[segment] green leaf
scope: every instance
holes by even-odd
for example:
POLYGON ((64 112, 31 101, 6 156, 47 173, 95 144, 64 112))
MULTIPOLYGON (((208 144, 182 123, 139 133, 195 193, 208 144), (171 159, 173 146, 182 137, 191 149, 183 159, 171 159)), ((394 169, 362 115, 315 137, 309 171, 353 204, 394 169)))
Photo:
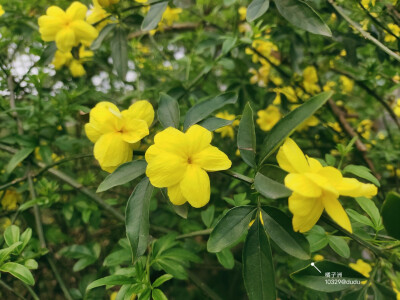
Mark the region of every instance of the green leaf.
POLYGON ((7 262, 0 267, 0 271, 3 272, 7 272, 9 273, 20 280, 26 284, 30 285, 34 285, 35 281, 29 269, 26 267, 20 264, 12 262, 7 262))
POLYGON ((350 256, 350 249, 348 245, 345 240, 341 237, 337 236, 328 235, 328 241, 331 248, 339 255, 345 258, 349 258, 350 256))
POLYGON ((93 257, 85 257, 80 259, 74 264, 73 269, 74 272, 78 272, 84 269, 90 265, 96 262, 97 260, 97 258, 93 257))
POLYGON ((55 43, 56 42, 52 42, 44 49, 40 58, 40 62, 44 65, 46 65, 50 64, 53 60, 56 50, 57 52, 57 47, 55 43))
POLYGON ((314 9, 305 2, 300 0, 274 0, 277 8, 280 14, 288 21, 297 27, 298 27, 312 33, 321 35, 331 37, 332 35, 331 31, 314 9))
POLYGON ((30 240, 32 236, 32 229, 30 228, 28 228, 21 234, 20 239, 20 240, 22 243, 21 247, 19 247, 18 251, 21 252, 26 246, 30 240))
POLYGON ((159 277, 153 282, 152 287, 155 288, 153 287, 158 287, 160 286, 165 282, 173 278, 174 277, 170 274, 165 274, 159 277))
POLYGON ((231 209, 223 216, 214 228, 210 235, 209 239, 207 243, 207 250, 214 253, 219 252, 236 242, 244 233, 248 228, 256 209, 255 207, 251 206, 239 206, 231 209))
POLYGON ((116 26, 118 24, 114 23, 109 23, 111 24, 107 24, 100 32, 97 38, 93 42, 90 47, 92 49, 90 50, 95 50, 99 49, 101 45, 104 40, 116 26))
POLYGON ((179 128, 180 118, 180 114, 179 105, 177 101, 176 100, 165 93, 160 93, 160 97, 158 109, 157 113, 158 117, 158 119, 163 127, 166 128, 170 127, 179 128))
POLYGON ((385 200, 381 210, 383 223, 385 228, 389 235, 399 240, 400 240, 400 228, 399 224, 400 208, 400 195, 394 192, 390 192, 387 196, 385 200))
POLYGON ((159 289, 153 289, 152 292, 152 299, 155 300, 166 300, 168 299, 163 292, 159 289))
POLYGON ((292 193, 292 191, 287 188, 282 184, 269 178, 258 172, 255 177, 254 182, 254 186, 257 191, 265 197, 269 199, 276 199, 285 198, 289 197, 292 193))
POLYGON ((343 169, 343 173, 346 174, 346 173, 350 173, 364 179, 369 181, 376 185, 376 186, 380 187, 380 184, 377 178, 371 174, 371 172, 368 168, 364 166, 354 165, 348 165, 343 169))
POLYGON ((353 291, 349 293, 344 295, 341 299, 342 300, 365 300, 365 289, 361 288, 361 289, 354 291, 353 291))
POLYGON ((199 122, 199 125, 205 128, 210 131, 214 131, 225 126, 231 125, 233 122, 233 120, 228 120, 220 118, 215 117, 211 117, 199 122))
POLYGON ((375 227, 371 220, 367 217, 363 215, 362 215, 356 211, 352 209, 346 209, 347 214, 349 215, 351 219, 362 224, 369 226, 372 228, 376 228, 375 227))
POLYGON ((202 211, 201 213, 201 217, 203 222, 206 226, 208 228, 211 226, 214 219, 215 207, 214 205, 210 205, 207 209, 202 211))
POLYGON ((125 163, 120 166, 112 173, 105 178, 100 184, 96 192, 103 192, 112 188, 116 186, 122 185, 135 179, 144 174, 146 169, 147 163, 143 160, 137 160, 125 163))
POLYGON ((233 269, 234 265, 235 264, 233 255, 230 249, 226 248, 220 252, 216 253, 217 258, 220 263, 224 268, 229 269, 233 269))
POLYGON ((301 105, 289 113, 276 124, 271 130, 267 136, 264 142, 263 147, 263 151, 260 157, 260 161, 259 165, 262 165, 267 158, 283 143, 285 139, 295 131, 297 127, 310 117, 334 94, 330 91, 321 93, 311 98, 301 105))
POLYGON ((13 155, 13 156, 10 160, 5 168, 6 173, 11 173, 17 166, 20 163, 24 160, 32 153, 34 149, 33 147, 28 147, 30 148, 23 148, 13 155))
POLYGON ((359 197, 355 199, 360 206, 370 217, 374 225, 374 228, 378 229, 382 224, 382 222, 380 214, 378 209, 375 204, 372 200, 365 197, 359 197))
POLYGON ((166 2, 157 3, 153 5, 151 5, 150 9, 144 19, 141 26, 141 30, 146 31, 148 31, 156 28, 158 24, 161 20, 162 16, 168 5, 168 1, 164 1, 166 2))
POLYGON ((270 244, 267 236, 258 216, 257 216, 247 235, 243 249, 243 256, 242 260, 243 264, 243 275, 244 283, 248 296, 250 300, 272 299, 276 299, 275 281, 274 274, 275 274, 272 259, 270 244))
POLYGON ((236 36, 234 37, 227 37, 223 43, 221 51, 221 55, 223 55, 223 56, 230 52, 234 47, 237 41, 237 37, 236 36))
POLYGON ((373 282, 373 287, 374 293, 375 295, 374 300, 379 300, 396 299, 397 294, 393 291, 393 289, 378 282, 373 282))
POLYGON ((125 80, 126 75, 128 68, 128 52, 127 33, 121 26, 117 26, 113 32, 113 36, 111 40, 111 55, 113 62, 114 69, 116 70, 118 75, 120 79, 125 80))
POLYGON ((246 20, 249 22, 251 22, 262 16, 268 10, 269 6, 269 0, 253 0, 250 4, 247 9, 246 20))
POLYGON ((240 154, 242 158, 247 164, 253 168, 257 167, 256 166, 255 156, 256 154, 256 139, 254 121, 253 115, 253 111, 249 103, 247 103, 244 109, 241 120, 239 124, 237 139, 237 143, 240 154))
POLYGON ((327 261, 323 261, 319 262, 315 262, 315 266, 322 272, 320 274, 317 269, 310 265, 307 267, 293 273, 290 276, 294 281, 308 288, 319 291, 324 292, 335 292, 344 290, 350 287, 356 286, 355 282, 361 281, 366 279, 363 275, 356 271, 345 265, 333 262, 327 261), (344 281, 340 284, 330 284, 326 282, 329 278, 325 277, 325 273, 329 273, 335 272, 338 273, 342 273, 342 278, 337 278, 335 279, 344 281))
POLYGON ((233 104, 237 102, 238 96, 235 92, 228 92, 219 95, 215 97, 201 102, 197 104, 192 107, 187 111, 184 123, 184 130, 186 131, 191 125, 196 124, 204 119, 212 113, 217 110, 228 104, 233 104))
POLYGON ((10 225, 12 226, 7 227, 4 233, 4 238, 7 245, 10 246, 19 241, 20 239, 20 231, 19 227, 15 225, 10 225))
POLYGON ((1 249, 0 252, 0 264, 2 264, 16 248, 22 244, 22 242, 17 242, 6 248, 1 249))
POLYGON ((130 244, 134 261, 146 251, 149 235, 149 213, 150 201, 153 191, 153 187, 150 183, 149 179, 146 177, 138 184, 129 199, 126 208, 126 215, 125 219, 127 236, 130 244))
POLYGON ((134 282, 134 279, 130 277, 123 275, 111 275, 94 281, 87 286, 86 290, 88 290, 101 286, 107 285, 111 286, 129 284, 134 282))
POLYGON ((276 208, 268 206, 262 206, 262 219, 264 224, 264 228, 267 233, 272 240, 284 251, 289 254, 300 259, 305 260, 310 259, 310 246, 306 238, 302 234, 294 232, 292 228, 292 223, 290 218, 284 213, 280 210, 276 208))
POLYGON ((310 246, 310 250, 311 252, 315 252, 323 248, 328 244, 328 240, 327 236, 323 227, 316 225, 307 233, 307 239, 309 242, 310 246))
POLYGON ((24 266, 31 270, 33 269, 37 269, 38 267, 38 263, 33 259, 29 259, 24 262, 24 266))

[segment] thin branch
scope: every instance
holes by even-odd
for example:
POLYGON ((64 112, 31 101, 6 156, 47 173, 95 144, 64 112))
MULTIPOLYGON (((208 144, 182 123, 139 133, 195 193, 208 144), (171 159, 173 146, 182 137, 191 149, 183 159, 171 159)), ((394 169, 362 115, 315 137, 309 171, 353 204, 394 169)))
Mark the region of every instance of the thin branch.
POLYGON ((10 106, 13 111, 12 110, 12 115, 16 121, 17 123, 18 134, 21 135, 23 132, 22 124, 20 118, 19 120, 18 114, 16 108, 15 100, 14 87, 14 80, 12 75, 9 75, 8 78, 8 87, 10 94, 10 106))
POLYGON ((208 228, 210 229, 201 230, 192 232, 185 234, 180 235, 175 238, 177 239, 181 239, 195 236, 204 235, 208 235, 212 232, 213 228, 208 228))
POLYGON ((231 170, 226 170, 222 171, 219 171, 222 173, 229 176, 242 181, 248 184, 252 184, 254 183, 254 179, 251 178, 236 172, 231 170))
POLYGON ((380 48, 390 56, 400 62, 400 56, 391 50, 375 38, 370 34, 361 28, 359 24, 355 22, 346 15, 342 8, 336 5, 334 1, 335 0, 328 0, 328 1, 337 12, 352 26, 358 31, 360 32, 362 36, 373 43, 380 48))
POLYGON ((19 298, 21 299, 25 299, 25 297, 18 293, 19 292, 13 291, 15 290, 2 280, 0 278, 0 286, 2 286, 9 291, 15 295, 19 298))

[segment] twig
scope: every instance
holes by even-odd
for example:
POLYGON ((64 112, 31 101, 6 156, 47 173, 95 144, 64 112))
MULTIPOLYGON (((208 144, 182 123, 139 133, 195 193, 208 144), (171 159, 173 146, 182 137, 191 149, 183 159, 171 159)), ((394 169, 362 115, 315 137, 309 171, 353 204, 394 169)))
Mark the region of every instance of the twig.
POLYGON ((14 289, 7 284, 2 280, 0 278, 0 285, 2 286, 9 291, 14 294, 19 298, 21 299, 25 299, 25 297, 18 293, 19 292, 14 291, 14 289))
POLYGON ((23 129, 21 121, 18 116, 18 114, 16 110, 15 98, 14 89, 14 80, 12 75, 9 75, 8 78, 8 87, 10 94, 10 106, 13 111, 12 110, 12 115, 15 119, 17 123, 18 134, 20 134, 20 136, 23 132, 23 129))
MULTIPOLYGON (((177 23, 179 24, 174 24, 171 26, 167 26, 163 28, 163 32, 174 31, 181 31, 190 30, 198 28, 201 24, 202 23, 177 23)), ((139 30, 131 33, 128 36, 128 40, 136 38, 140 36, 148 34, 150 31, 146 30, 148 31, 139 30)))
POLYGON ((70 295, 69 291, 64 282, 52 258, 51 257, 47 257, 48 262, 61 288, 64 294, 64 295, 67 299, 68 300, 73 300, 72 296, 70 295))
POLYGON ((231 170, 225 170, 220 172, 226 175, 230 176, 236 179, 240 180, 249 184, 253 184, 254 183, 254 179, 251 178, 236 172, 231 170))
POLYGON ((352 26, 358 31, 360 32, 362 36, 373 43, 380 48, 390 56, 397 60, 398 61, 400 61, 400 56, 394 52, 384 45, 370 34, 364 30, 355 22, 347 16, 341 7, 337 6, 334 2, 334 0, 328 0, 328 1, 337 12, 352 26))
POLYGON ((175 238, 177 239, 181 239, 189 237, 197 236, 202 235, 208 235, 212 232, 213 228, 208 228, 210 229, 201 230, 192 232, 185 234, 180 235, 175 238))

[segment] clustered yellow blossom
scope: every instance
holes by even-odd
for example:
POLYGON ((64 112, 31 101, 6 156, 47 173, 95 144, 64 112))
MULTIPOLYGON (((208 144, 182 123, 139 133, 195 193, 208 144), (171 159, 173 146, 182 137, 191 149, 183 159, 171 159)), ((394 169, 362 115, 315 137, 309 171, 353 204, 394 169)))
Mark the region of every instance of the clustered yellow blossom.
POLYGON ((159 23, 158 22, 158 27, 155 29, 150 31, 150 34, 153 35, 158 31, 164 31, 165 27, 170 26, 174 25, 172 24, 178 20, 179 20, 179 15, 184 11, 180 8, 172 8, 169 6, 167 6, 166 10, 165 10, 159 23))
POLYGON ((18 207, 18 202, 19 204, 22 200, 21 194, 12 189, 10 189, 5 192, 0 193, 1 204, 3 209, 8 211, 12 211, 17 209, 18 207))
POLYGON ((384 41, 387 42, 394 42, 396 41, 396 37, 399 38, 400 36, 400 27, 396 24, 391 23, 387 25, 390 30, 395 36, 387 32, 385 34, 384 41))
POLYGON ((252 55, 252 59, 253 63, 255 63, 259 62, 263 65, 269 64, 267 60, 264 57, 268 58, 273 64, 279 65, 280 61, 277 56, 278 52, 278 48, 275 44, 268 40, 267 41, 268 36, 266 36, 265 39, 258 38, 254 40, 252 44, 252 48, 249 48, 249 47, 245 49, 245 53, 249 55, 252 55), (252 50, 253 47, 256 51, 252 50))
POLYGON ((361 0, 361 4, 367 9, 370 8, 370 4, 371 6, 375 6, 375 4, 376 0, 361 0))
POLYGON ((336 86, 336 82, 332 81, 328 81, 323 87, 323 91, 329 91, 334 90, 332 89, 336 86))
POLYGON ((154 138, 154 144, 146 150, 145 158, 148 164, 146 173, 152 185, 159 188, 167 188, 170 201, 175 205, 181 205, 187 202, 192 206, 198 208, 204 206, 209 202, 210 196, 210 181, 207 172, 225 170, 231 168, 231 162, 225 153, 210 144, 212 139, 212 133, 206 129, 198 125, 193 125, 184 133, 174 128, 170 127, 156 134, 154 138))
POLYGON ((58 50, 56 52, 52 62, 52 63, 57 71, 64 65, 68 67, 73 77, 78 77, 82 76, 86 74, 86 72, 83 66, 83 62, 94 56, 93 55, 93 52, 85 49, 82 45, 79 49, 79 59, 74 58, 71 52, 62 52, 58 50))
MULTIPOLYGON (((355 262, 357 263, 349 263, 349 266, 356 271, 360 273, 364 276, 368 278, 370 277, 370 273, 372 270, 372 269, 371 265, 361 259, 359 259, 355 262)), ((364 284, 368 281, 361 281, 361 284, 364 284)))
POLYGON ((245 6, 241 6, 238 10, 239 16, 240 21, 244 21, 246 20, 247 8, 245 6))
POLYGON ((257 113, 258 119, 257 117, 256 123, 260 126, 261 130, 266 131, 267 131, 271 130, 274 125, 282 118, 282 114, 280 112, 279 108, 273 105, 269 105, 266 109, 258 111, 257 113))
POLYGON ((314 66, 307 66, 303 71, 303 85, 306 92, 310 94, 314 94, 320 92, 320 88, 318 84, 318 77, 317 72, 314 66))
POLYGON ((342 91, 345 93, 351 93, 353 89, 354 85, 354 81, 346 76, 341 75, 339 78, 340 82, 341 80, 342 87, 342 91))
POLYGON ((86 19, 88 23, 94 26, 96 26, 96 28, 99 32, 108 24, 113 22, 108 18, 110 15, 110 13, 107 13, 107 11, 103 9, 103 7, 99 4, 98 0, 93 0, 93 6, 89 11, 86 19), (95 25, 95 24, 99 22, 101 22, 99 24, 95 25))
POLYGON ((253 75, 250 79, 250 83, 253 84, 258 84, 259 87, 266 87, 268 83, 268 77, 270 72, 270 68, 271 68, 269 64, 267 64, 262 66, 257 70, 256 71, 253 67, 249 69, 249 73, 253 74, 253 75))
POLYGON ((231 137, 229 138, 234 139, 234 128, 238 126, 239 124, 239 120, 235 120, 236 116, 234 114, 230 114, 226 111, 222 112, 220 112, 216 114, 216 117, 219 118, 227 120, 233 120, 232 124, 216 129, 215 132, 216 132, 220 133, 222 138, 227 137, 231 137))
POLYGON ((276 157, 280 167, 289 173, 285 178, 284 182, 286 187, 293 191, 292 195, 289 198, 289 209, 293 215, 292 225, 295 231, 305 232, 311 229, 318 221, 324 209, 335 222, 350 232, 352 232, 351 223, 346 213, 338 199, 340 195, 354 197, 371 197, 377 194, 377 187, 372 184, 364 184, 353 178, 344 178, 339 170, 331 166, 323 167, 319 161, 304 155, 302 151, 292 139, 288 138, 280 148, 276 157))
POLYGON ((289 102, 294 103, 295 103, 298 101, 297 96, 295 91, 292 87, 288 86, 280 88, 274 88, 273 90, 276 94, 276 96, 273 102, 274 105, 278 105, 281 104, 281 94, 284 94, 289 102))
POLYGON ((357 128, 357 132, 360 133, 361 136, 367 140, 369 140, 371 137, 371 131, 373 124, 372 120, 366 119, 360 122, 357 128))
POLYGON ((95 144, 94 149, 94 156, 98 161, 102 169, 108 172, 113 172, 116 168, 122 164, 132 160, 133 150, 140 145, 140 140, 149 134, 149 127, 152 123, 154 118, 154 111, 152 106, 147 100, 141 100, 134 103, 126 110, 120 111, 117 106, 110 102, 99 102, 90 112, 89 122, 85 126, 86 136, 95 144))

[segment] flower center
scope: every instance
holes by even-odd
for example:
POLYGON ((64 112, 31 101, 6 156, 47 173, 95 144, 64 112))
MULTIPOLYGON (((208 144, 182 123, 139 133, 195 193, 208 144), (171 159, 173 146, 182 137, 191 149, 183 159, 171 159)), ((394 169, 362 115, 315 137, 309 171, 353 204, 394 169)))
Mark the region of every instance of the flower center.
POLYGON ((191 157, 188 157, 187 160, 188 164, 192 164, 192 160, 191 157))

